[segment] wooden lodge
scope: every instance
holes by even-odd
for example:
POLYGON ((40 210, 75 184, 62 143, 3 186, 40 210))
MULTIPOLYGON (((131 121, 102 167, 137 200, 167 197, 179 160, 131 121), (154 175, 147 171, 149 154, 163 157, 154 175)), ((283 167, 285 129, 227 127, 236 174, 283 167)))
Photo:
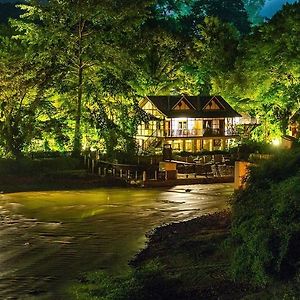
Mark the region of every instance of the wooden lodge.
POLYGON ((237 112, 220 96, 189 96, 184 95, 180 96, 149 96, 144 98, 140 103, 140 107, 147 113, 148 121, 144 122, 139 126, 136 138, 140 150, 145 151, 160 149, 168 143, 174 151, 180 151, 197 152, 203 150, 223 150, 228 148, 232 142, 238 138, 237 128, 236 126, 240 123, 241 115, 237 112))

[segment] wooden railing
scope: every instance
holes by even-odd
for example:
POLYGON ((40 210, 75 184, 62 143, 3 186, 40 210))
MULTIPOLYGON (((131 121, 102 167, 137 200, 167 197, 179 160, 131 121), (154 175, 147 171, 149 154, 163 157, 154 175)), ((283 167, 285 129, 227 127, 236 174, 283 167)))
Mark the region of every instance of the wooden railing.
POLYGON ((238 134, 236 129, 237 128, 234 127, 230 128, 222 128, 224 129, 217 128, 195 129, 187 129, 165 130, 159 130, 159 129, 154 132, 150 134, 149 135, 149 130, 139 130, 137 135, 139 136, 164 137, 204 137, 233 136, 238 134))

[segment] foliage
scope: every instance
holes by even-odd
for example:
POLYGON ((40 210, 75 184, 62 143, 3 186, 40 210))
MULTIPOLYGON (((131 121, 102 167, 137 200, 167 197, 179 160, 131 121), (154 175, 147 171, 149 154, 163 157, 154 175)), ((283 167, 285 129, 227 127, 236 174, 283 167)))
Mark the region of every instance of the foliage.
POLYGON ((300 245, 300 207, 299 198, 300 188, 299 184, 300 176, 300 154, 299 150, 294 150, 296 151, 280 154, 258 166, 253 166, 248 177, 246 189, 238 193, 233 203, 233 216, 232 237, 236 248, 233 255, 232 268, 233 274, 236 279, 245 279, 250 281, 259 285, 264 285, 278 279, 286 280, 293 278, 299 269, 300 257, 298 250, 300 245))
POLYGON ((178 283, 176 279, 177 278, 169 277, 163 272, 163 268, 154 261, 143 267, 135 269, 128 274, 115 277, 110 276, 103 272, 99 272, 88 274, 84 279, 82 284, 79 284, 72 289, 71 292, 78 300, 86 299, 119 300, 152 300, 175 299, 179 299, 175 296, 178 291, 178 283))
POLYGON ((255 25, 259 24, 263 22, 263 18, 260 16, 260 12, 264 5, 266 1, 264 0, 243 0, 245 8, 245 9, 247 12, 249 21, 254 25, 255 25))
MULTIPOLYGON (((73 152, 78 154, 81 148, 83 107, 88 93, 87 88, 93 86, 89 82, 94 79, 98 80, 98 75, 102 74, 100 80, 104 80, 121 74, 123 68, 129 68, 128 55, 126 55, 126 46, 135 35, 140 25, 147 16, 147 9, 151 1, 139 1, 138 6, 135 1, 100 1, 87 1, 83 0, 75 2, 51 0, 46 2, 29 1, 28 3, 18 6, 25 11, 20 20, 12 22, 18 33, 16 36, 29 50, 30 59, 35 63, 52 69, 54 73, 51 79, 55 84, 59 94, 65 94, 71 99, 69 113, 72 118, 73 136, 73 152), (104 73, 107 77, 103 78, 104 73)), ((99 88, 105 91, 105 83, 99 88)))
POLYGON ((8 36, 3 36, 0 40, 1 49, 0 54, 0 123, 1 145, 4 149, 7 155, 20 156, 25 149, 32 143, 33 139, 38 137, 43 133, 56 131, 59 132, 59 118, 54 119, 50 117, 55 115, 56 109, 52 104, 47 94, 47 90, 51 88, 48 80, 51 75, 51 70, 38 66, 34 66, 23 57, 23 51, 26 50, 8 36))
POLYGON ((206 89, 211 90, 211 85, 215 85, 214 89, 216 90, 221 77, 222 78, 233 69, 237 54, 237 48, 239 41, 239 34, 232 24, 224 23, 219 19, 215 17, 205 17, 203 24, 198 26, 198 36, 193 39, 193 48, 190 54, 190 57, 199 74, 202 74, 202 78, 203 84, 207 86, 206 89))
POLYGON ((269 22, 257 27, 251 35, 245 37, 240 46, 238 59, 236 63, 235 70, 230 76, 229 80, 225 81, 223 93, 234 100, 240 111, 247 111, 259 118, 261 124, 259 136, 269 142, 275 136, 279 134, 286 134, 288 121, 292 114, 299 109, 300 86, 299 85, 300 72, 298 55, 300 44, 298 36, 300 35, 300 22, 299 18, 300 6, 299 2, 292 5, 285 5, 282 11, 278 12, 269 22))
POLYGON ((148 118, 137 107, 137 101, 144 95, 195 94, 220 94, 240 111, 258 118, 261 125, 252 131, 252 139, 268 142, 282 134, 286 134, 289 119, 299 108, 299 65, 297 56, 299 47, 299 3, 287 5, 269 21, 256 27, 248 34, 249 27, 246 11, 250 12, 250 19, 256 18, 255 13, 264 2, 260 0, 229 1, 204 0, 173 0, 113 1, 81 0, 76 2, 64 0, 37 1, 31 0, 17 7, 24 12, 20 18, 0 27, 0 151, 3 156, 20 156, 29 151, 68 151, 72 149, 75 155, 83 148, 97 148, 114 155, 122 151, 133 154, 135 150, 134 137, 138 123, 148 118))
POLYGON ((0 159, 0 175, 6 176, 9 175, 31 175, 38 176, 45 173, 53 172, 70 170, 74 170, 80 168, 80 160, 75 158, 67 157, 46 158, 38 159, 39 158, 33 159, 24 157, 18 160, 12 159, 0 159))
POLYGON ((228 23, 232 23, 240 32, 245 33, 249 32, 250 28, 249 26, 248 17, 244 5, 243 1, 239 0, 234 0, 229 2, 225 0, 194 0, 192 7, 192 13, 195 19, 198 20, 197 25, 207 16, 217 17, 224 22, 228 23))

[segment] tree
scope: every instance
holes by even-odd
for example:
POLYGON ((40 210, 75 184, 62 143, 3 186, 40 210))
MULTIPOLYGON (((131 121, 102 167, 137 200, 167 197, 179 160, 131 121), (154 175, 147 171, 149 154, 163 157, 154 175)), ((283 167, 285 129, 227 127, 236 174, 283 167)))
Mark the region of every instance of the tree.
POLYGON ((160 95, 173 93, 182 91, 182 85, 184 76, 180 73, 185 60, 187 42, 178 32, 176 33, 171 31, 158 21, 151 21, 144 25, 143 30, 136 45, 135 44, 133 56, 135 57, 136 71, 136 75, 134 79, 131 83, 137 94, 142 96, 151 95, 160 95))
POLYGON ((192 0, 190 5, 191 13, 187 16, 183 18, 183 22, 187 23, 189 28, 197 32, 197 25, 201 24, 206 17, 215 17, 219 18, 222 22, 232 23, 240 32, 244 34, 249 32, 250 26, 247 13, 245 9, 243 1, 241 0, 228 1, 224 0, 192 0))
POLYGON ((264 5, 266 1, 264 0, 243 0, 245 8, 245 9, 247 12, 249 20, 253 25, 257 25, 263 22, 263 18, 260 16, 260 12, 264 5))
POLYGON ((241 45, 239 57, 237 61, 235 70, 232 74, 230 79, 225 86, 224 92, 229 97, 242 100, 237 102, 241 110, 246 110, 251 112, 260 118, 263 125, 259 128, 264 132, 260 136, 268 140, 272 139, 275 134, 286 134, 288 120, 291 115, 300 108, 300 71, 298 55, 300 44, 298 37, 300 33, 300 19, 299 21, 300 6, 299 2, 292 5, 286 5, 283 10, 277 13, 269 22, 262 25, 255 29, 253 33, 244 39, 241 45))
POLYGON ((17 38, 21 39, 26 45, 32 49, 31 53, 36 53, 31 57, 36 64, 48 65, 52 61, 51 68, 57 72, 53 78, 61 93, 66 93, 74 99, 74 104, 71 111, 74 119, 73 153, 78 154, 81 149, 81 123, 83 102, 86 95, 86 87, 90 78, 96 76, 100 69, 119 69, 122 58, 123 48, 128 40, 133 36, 147 15, 147 8, 150 4, 148 0, 136 2, 132 0, 124 1, 116 1, 106 0, 102 1, 92 0, 63 1, 51 0, 46 3, 32 0, 28 4, 19 6, 25 11, 22 17, 22 21, 18 20, 13 23, 18 33, 17 38))
POLYGON ((0 124, 1 146, 5 149, 5 153, 10 156, 20 157, 25 147, 29 146, 33 139, 41 134, 41 131, 46 129, 48 120, 44 117, 52 114, 54 107, 52 107, 51 102, 45 98, 46 91, 50 88, 49 79, 51 75, 48 69, 35 68, 24 58, 23 53, 26 50, 8 36, 0 38, 1 49, 0 54, 0 124))
POLYGON ((223 86, 222 82, 229 72, 233 71, 236 58, 238 52, 237 49, 239 42, 239 34, 235 27, 230 24, 222 22, 221 20, 215 17, 206 17, 201 25, 198 26, 198 36, 193 39, 193 47, 190 55, 192 62, 197 69, 199 74, 201 74, 203 89, 207 93, 211 92, 213 88, 214 93, 222 92, 223 86))

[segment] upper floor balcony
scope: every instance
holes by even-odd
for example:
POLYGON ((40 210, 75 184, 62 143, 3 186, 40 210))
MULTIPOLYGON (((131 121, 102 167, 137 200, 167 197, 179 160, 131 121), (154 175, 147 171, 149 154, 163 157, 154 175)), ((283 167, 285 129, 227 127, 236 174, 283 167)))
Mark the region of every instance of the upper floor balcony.
POLYGON ((184 129, 166 130, 158 129, 154 131, 152 131, 148 129, 139 129, 137 135, 138 136, 151 136, 156 137, 173 138, 171 137, 178 138, 186 138, 209 137, 217 137, 234 136, 239 135, 235 126, 231 126, 233 127, 223 128, 216 128, 194 129, 184 129))

